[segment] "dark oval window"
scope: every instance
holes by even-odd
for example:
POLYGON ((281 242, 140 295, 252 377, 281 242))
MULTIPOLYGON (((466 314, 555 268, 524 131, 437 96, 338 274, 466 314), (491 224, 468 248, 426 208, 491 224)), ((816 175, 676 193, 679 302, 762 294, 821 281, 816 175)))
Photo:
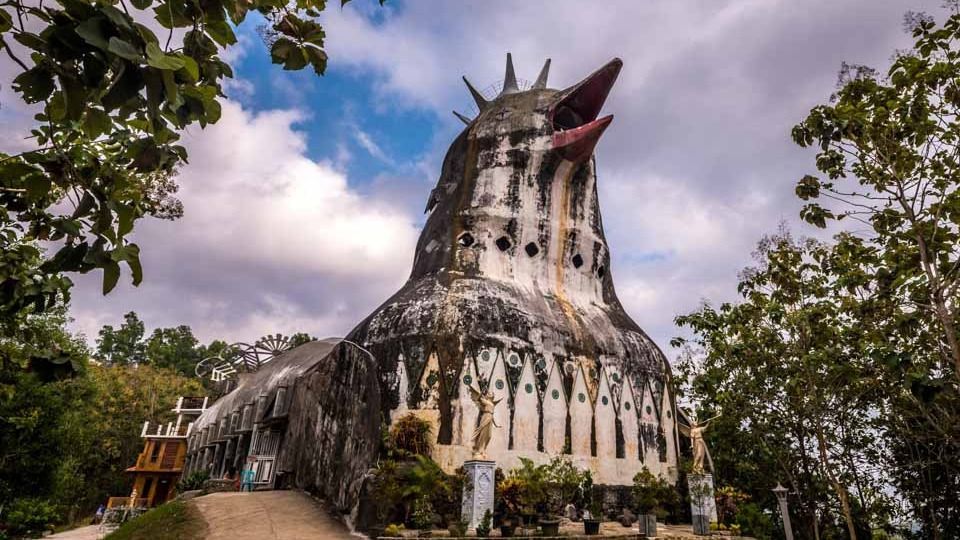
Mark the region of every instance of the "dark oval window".
POLYGON ((556 389, 554 389, 551 394, 553 399, 557 400, 558 398, 559 400, 560 395, 559 391, 556 389))
POLYGON ((627 411, 628 409, 628 412, 631 408, 631 404, 630 402, 626 402, 624 406, 627 411))
POLYGON ((585 402, 586 397, 585 396, 583 393, 579 393, 578 395, 578 399, 581 403, 585 402))
POLYGON ((604 277, 605 273, 605 267, 601 265, 601 266, 598 267, 597 272, 597 276, 602 279, 604 277))
POLYGON ((467 386, 471 385, 472 381, 472 379, 471 375, 468 374, 464 376, 463 379, 464 384, 469 385, 467 386))
POLYGON ((670 411, 667 411, 666 414, 667 418, 672 418, 672 415, 670 411))
POLYGON ((583 259, 581 255, 577 254, 573 256, 572 261, 574 267, 576 268, 580 268, 583 264, 583 259))
POLYGON ((536 256, 540 251, 538 246, 534 242, 530 242, 524 248, 526 253, 531 257, 536 256))
POLYGON ((607 396, 603 396, 601 400, 603 405, 608 405, 608 401, 609 401, 607 396))
POLYGON ((495 384, 495 385, 498 390, 502 390, 504 388, 504 384, 503 380, 497 380, 495 384))
POLYGON ((481 357, 482 361, 486 362, 489 361, 489 351, 484 351, 481 353, 481 357))
POLYGON ((652 412, 651 406, 647 405, 645 409, 647 414, 651 414, 652 412))
POLYGON ((458 241, 461 246, 465 247, 469 247, 473 245, 475 241, 474 237, 468 232, 464 232, 458 237, 458 241))
POLYGON ((500 251, 506 251, 510 249, 512 245, 510 239, 506 236, 502 236, 495 241, 496 245, 500 251))
POLYGON ((530 394, 533 392, 533 386, 531 383, 527 383, 524 388, 527 393, 530 394))

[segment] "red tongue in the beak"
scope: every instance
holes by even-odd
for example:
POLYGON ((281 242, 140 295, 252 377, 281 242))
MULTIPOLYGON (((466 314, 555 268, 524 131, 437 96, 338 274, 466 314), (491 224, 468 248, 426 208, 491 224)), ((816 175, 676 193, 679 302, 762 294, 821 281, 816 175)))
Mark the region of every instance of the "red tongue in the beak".
POLYGON ((612 120, 612 116, 596 119, 622 67, 622 60, 615 58, 580 82, 560 93, 561 97, 549 114, 554 125, 553 144, 563 157, 572 161, 580 161, 589 157, 603 132, 612 120))
POLYGON ((613 119, 613 115, 609 115, 576 128, 553 133, 553 145, 565 159, 576 162, 590 157, 601 136, 613 119))

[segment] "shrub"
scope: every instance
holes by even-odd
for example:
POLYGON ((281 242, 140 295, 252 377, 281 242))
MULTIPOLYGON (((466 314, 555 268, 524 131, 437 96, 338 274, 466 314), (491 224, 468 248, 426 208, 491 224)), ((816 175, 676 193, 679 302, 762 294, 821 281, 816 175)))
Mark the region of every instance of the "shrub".
POLYGON ((56 506, 47 500, 38 498, 22 498, 14 500, 6 512, 4 518, 6 523, 7 533, 14 537, 39 534, 49 529, 57 521, 59 516, 56 506))
POLYGON ((411 523, 414 528, 421 530, 427 530, 431 529, 434 523, 434 509, 427 496, 421 496, 414 501, 413 505, 413 509, 411 517, 411 523))
POLYGON ((750 536, 760 539, 773 538, 775 531, 774 523, 770 515, 765 514, 757 504, 753 503, 745 503, 740 505, 734 518, 734 522, 740 529, 743 535, 750 536))
POLYGON ((404 526, 401 524, 395 524, 391 523, 384 530, 383 535, 387 537, 402 537, 403 535, 404 526))
POLYGON ((667 509, 677 505, 679 496, 675 488, 664 479, 653 474, 645 467, 633 477, 633 493, 634 501, 639 514, 656 514, 660 517, 664 517, 667 513, 667 509))
POLYGON ((749 500, 750 497, 744 493, 731 486, 725 486, 716 490, 715 497, 718 519, 721 524, 728 524, 733 518, 741 504, 749 500))
POLYGON ((195 471, 186 476, 181 478, 178 484, 177 491, 182 492, 202 489, 205 483, 209 478, 209 472, 204 470, 202 471, 195 471))
POLYGON ((555 513, 560 513, 565 505, 571 503, 581 507, 587 500, 593 485, 591 471, 578 469, 569 458, 555 457, 547 464, 543 466, 543 479, 546 484, 547 498, 551 506, 550 510, 555 513))
POLYGON ((484 514, 481 520, 476 528, 476 533, 478 537, 485 538, 489 536, 491 529, 492 519, 492 515, 489 509, 484 514))
POLYGON ((430 423, 412 413, 408 413, 397 420, 391 428, 389 434, 389 446, 399 454, 429 456, 432 447, 431 440, 432 427, 430 423))

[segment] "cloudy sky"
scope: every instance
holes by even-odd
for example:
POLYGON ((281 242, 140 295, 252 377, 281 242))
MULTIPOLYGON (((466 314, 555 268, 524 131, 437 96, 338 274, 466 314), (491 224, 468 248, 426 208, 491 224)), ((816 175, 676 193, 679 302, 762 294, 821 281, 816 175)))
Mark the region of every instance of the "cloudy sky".
MULTIPOLYGON (((192 159, 179 178, 186 216, 175 222, 153 220, 141 223, 135 237, 143 250, 145 282, 135 289, 125 280, 108 298, 100 295, 100 275, 77 278, 72 309, 76 328, 94 339, 101 324, 117 324, 125 311, 136 310, 149 327, 189 324, 201 339, 253 340, 268 333, 305 331, 318 336, 342 335, 406 281, 427 195, 435 183, 445 149, 463 126, 449 111, 471 109, 471 101, 459 78, 465 74, 481 88, 502 80, 505 54, 512 51, 519 77, 533 79, 546 57, 553 58, 550 87, 566 87, 617 55, 626 65, 603 111, 616 115, 597 150, 602 209, 618 294, 630 313, 672 357, 667 341, 678 333, 672 319, 706 301, 734 300, 737 271, 749 263, 755 241, 785 221, 798 233, 813 232, 796 218, 800 205, 792 193, 795 179, 813 170, 813 155, 790 142, 789 130, 812 107, 830 97, 841 61, 886 68, 894 51, 910 44, 901 22, 907 10, 938 12, 940 0, 783 0, 463 1, 391 0, 381 9, 375 0, 355 0, 341 11, 333 1, 324 17, 331 60, 327 76, 286 72, 273 65, 251 22, 240 29, 241 43, 228 54, 237 68, 221 122, 205 130, 192 129, 184 136, 192 159)), ((0 109, 0 133, 10 146, 18 124, 15 107, 0 109)))

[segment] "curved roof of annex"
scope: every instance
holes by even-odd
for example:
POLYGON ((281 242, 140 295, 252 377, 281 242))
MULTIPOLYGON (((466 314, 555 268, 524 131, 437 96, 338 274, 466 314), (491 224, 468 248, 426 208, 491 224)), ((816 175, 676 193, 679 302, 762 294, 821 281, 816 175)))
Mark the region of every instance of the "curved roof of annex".
POLYGON ((238 384, 236 388, 218 400, 205 410, 195 421, 193 429, 196 432, 208 426, 217 424, 221 418, 227 416, 240 409, 247 404, 254 404, 260 395, 271 396, 278 387, 291 385, 296 379, 325 358, 343 340, 339 338, 327 338, 306 343, 279 355, 264 365, 256 372, 239 374, 238 384))

